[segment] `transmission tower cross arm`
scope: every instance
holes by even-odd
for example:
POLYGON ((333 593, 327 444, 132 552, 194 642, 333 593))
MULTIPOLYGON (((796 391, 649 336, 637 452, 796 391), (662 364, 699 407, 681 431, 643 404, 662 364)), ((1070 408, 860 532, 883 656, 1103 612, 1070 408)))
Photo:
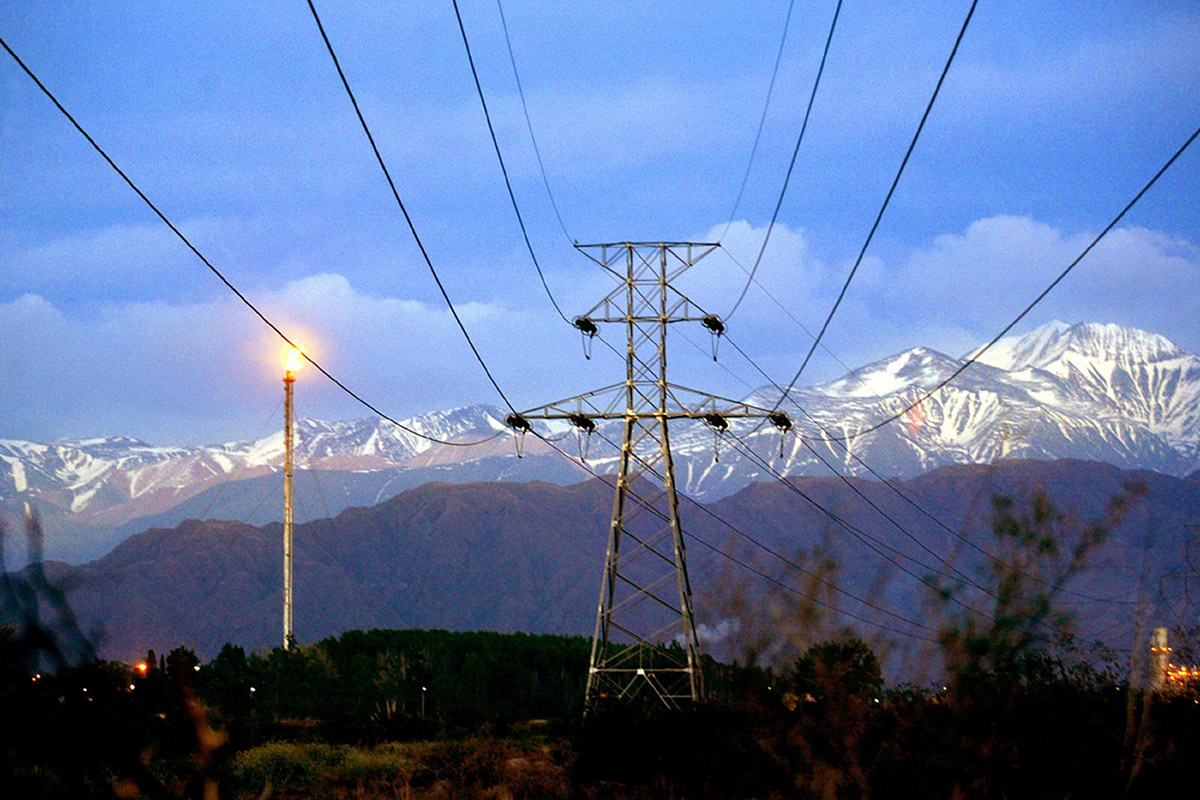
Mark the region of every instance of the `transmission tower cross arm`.
MULTIPOLYGON (((620 383, 525 410, 509 416, 506 421, 511 428, 528 431, 528 420, 566 420, 579 427, 588 427, 581 420, 601 421, 605 420, 646 419, 690 419, 710 421, 714 416, 729 419, 767 419, 778 428, 789 430, 792 426, 791 418, 784 412, 699 391, 671 383, 666 384, 666 394, 670 404, 660 409, 631 410, 624 406, 630 383, 620 383)), ((633 389, 647 393, 659 391, 659 383, 652 381, 633 381, 633 389)))
POLYGON ((649 272, 657 268, 654 257, 662 252, 672 265, 665 275, 668 282, 720 247, 719 243, 665 242, 614 242, 595 244, 576 244, 574 248, 623 282, 628 276, 628 269, 619 269, 618 265, 626 266, 631 256, 649 272))
POLYGON ((720 245, 716 243, 689 243, 681 242, 659 243, 626 242, 575 246, 579 251, 606 270, 618 280, 618 284, 588 312, 577 319, 590 323, 604 322, 609 323, 708 321, 719 320, 672 286, 672 281, 720 245))
MULTIPOLYGON (((668 303, 665 310, 660 307, 660 300, 643 290, 643 284, 635 282, 617 287, 586 313, 577 318, 576 327, 580 327, 579 321, 595 323, 665 322, 669 323, 699 321, 712 330, 715 324, 723 332, 724 326, 717 316, 706 311, 690 298, 669 286, 665 287, 668 303), (630 305, 629 296, 632 292, 634 303, 630 305)), ((648 282, 644 286, 658 292, 658 284, 648 282)))

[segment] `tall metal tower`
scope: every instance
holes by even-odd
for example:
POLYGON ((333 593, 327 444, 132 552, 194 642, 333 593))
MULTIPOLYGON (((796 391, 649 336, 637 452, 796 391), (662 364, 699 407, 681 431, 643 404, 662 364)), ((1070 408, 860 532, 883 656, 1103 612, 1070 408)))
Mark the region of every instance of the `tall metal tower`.
POLYGON ((618 286, 573 324, 588 337, 597 335, 597 323, 619 324, 625 327, 626 362, 625 379, 617 384, 508 416, 507 422, 521 437, 532 429, 530 420, 567 420, 584 436, 590 436, 600 421, 619 421, 623 427, 612 514, 587 682, 586 703, 589 709, 606 699, 650 698, 672 708, 701 698, 703 692, 691 585, 688 574, 668 425, 672 419, 702 420, 720 436, 733 418, 768 418, 779 430, 790 430, 791 421, 786 414, 695 391, 667 381, 667 334, 670 323, 699 322, 717 337, 725 330, 719 318, 704 311, 673 287, 672 282, 719 245, 708 243, 625 243, 575 245, 578 249, 618 279, 618 286))
POLYGON ((292 347, 286 356, 283 382, 285 391, 284 458, 284 508, 283 531, 283 649, 290 649, 293 638, 293 485, 294 461, 294 419, 293 390, 297 371, 302 368, 304 361, 303 351, 292 347))

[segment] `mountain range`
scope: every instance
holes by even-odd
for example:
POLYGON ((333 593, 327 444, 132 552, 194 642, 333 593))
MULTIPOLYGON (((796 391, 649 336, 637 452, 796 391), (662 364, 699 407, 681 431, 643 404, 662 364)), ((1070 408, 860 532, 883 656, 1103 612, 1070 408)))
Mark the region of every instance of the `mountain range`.
MULTIPOLYGON (((1163 586, 1158 577, 1180 573, 1188 525, 1200 516, 1200 480, 1083 461, 1002 460, 991 465, 955 465, 896 482, 810 477, 754 484, 714 502, 680 504, 703 644, 712 653, 742 658, 749 647, 767 658, 848 625, 868 638, 879 653, 933 659, 930 638, 953 618, 974 615, 981 625, 996 602, 979 588, 994 585, 998 572, 990 558, 1022 566, 1015 586, 1040 591, 1061 570, 1092 524, 1104 521, 1111 497, 1130 497, 1127 511, 1086 564, 1062 583, 1053 604, 1073 614, 1080 640, 1128 648, 1146 621, 1173 626, 1179 618, 1153 600, 1156 589, 1183 603, 1179 577, 1163 586), (1037 561, 1012 538, 1000 539, 991 530, 992 495, 1012 495, 1016 516, 1031 519, 1030 498, 1040 489, 1060 513, 1048 517, 1058 551, 1040 547, 1037 561), (936 587, 956 586, 953 603, 937 601, 936 587)), ((593 628, 613 493, 608 483, 593 479, 565 487, 540 482, 421 485, 372 507, 347 509, 334 517, 297 525, 295 536, 295 632, 302 643, 354 629, 415 627, 588 634, 593 628)), ((208 659, 227 641, 253 649, 278 645, 281 635, 281 525, 192 520, 170 529, 153 529, 131 536, 102 558, 79 567, 51 561, 44 566, 51 583, 63 587, 83 631, 95 637, 103 655, 132 662, 152 647, 161 652, 183 643, 208 659)))
MULTIPOLYGON (((924 394, 954 372, 973 352, 957 358, 926 348, 914 348, 851 371, 836 380, 794 390, 780 405, 795 420, 794 434, 781 439, 771 426, 735 420, 721 437, 701 422, 679 423, 671 431, 679 488, 695 499, 716 500, 777 474, 913 477, 950 464, 989 463, 997 459, 1082 459, 1183 477, 1200 467, 1200 358, 1159 335, 1113 324, 1053 322, 1020 336, 1003 339, 949 385, 923 401, 924 394), (920 401, 897 421, 873 431, 872 426, 920 401)), ((12 521, 29 503, 43 515, 49 556, 77 562, 98 556, 129 535, 152 526, 172 527, 186 519, 235 519, 259 525, 279 518, 283 431, 259 440, 216 445, 159 447, 122 436, 42 443, 0 438, 0 509, 12 521)), ((409 488, 434 480, 455 483, 508 480, 570 484, 587 478, 587 472, 531 436, 525 457, 519 461, 501 411, 487 406, 471 406, 402 420, 410 430, 448 442, 484 441, 471 447, 438 444, 375 418, 330 422, 305 419, 297 423, 297 520, 330 517, 349 507, 372 505, 409 488)), ((602 473, 614 471, 620 422, 603 425, 585 443, 568 425, 538 429, 567 454, 586 453, 589 469, 602 473)), ((742 399, 770 409, 779 401, 780 391, 766 386, 742 399)))

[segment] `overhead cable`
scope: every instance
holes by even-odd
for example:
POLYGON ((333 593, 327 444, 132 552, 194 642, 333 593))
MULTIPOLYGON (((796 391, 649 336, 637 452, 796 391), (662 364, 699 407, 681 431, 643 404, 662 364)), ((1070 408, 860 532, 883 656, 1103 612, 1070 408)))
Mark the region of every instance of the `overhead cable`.
MULTIPOLYGON (((834 612, 886 631, 932 643, 936 640, 876 622, 870 619, 834 606, 784 583, 768 575, 760 570, 712 545, 694 534, 686 531, 680 526, 681 534, 729 561, 752 572, 789 592, 834 612)), ((740 535, 799 571, 824 583, 837 593, 842 594, 882 613, 914 627, 932 633, 937 631, 921 623, 869 602, 846 590, 809 572, 743 532, 694 500, 688 499, 695 505, 740 535)), ((616 490, 616 485, 578 458, 571 456, 535 431, 537 435, 553 449, 572 463, 577 463, 587 472, 610 488, 616 490)), ((646 511, 664 521, 668 519, 662 511, 636 498, 639 505, 646 511)))
MULTIPOLYGON (((836 607, 786 584, 742 560, 717 548, 696 536, 689 534, 689 538, 734 564, 755 574, 773 584, 814 604, 842 615, 888 632, 919 640, 927 643, 936 644, 940 640, 929 636, 924 636, 873 621, 863 616, 836 607)), ((933 630, 922 624, 909 620, 912 626, 929 631, 933 630)))
MULTIPOLYGON (((1000 565, 1013 570, 1023 576, 1047 586, 1053 585, 1038 577, 1021 571, 975 543, 968 537, 947 525, 897 487, 894 482, 879 472, 860 456, 855 453, 846 443, 834 437, 813 414, 793 399, 792 404, 821 432, 822 440, 836 443, 844 452, 905 502, 949 534, 987 558, 994 565, 1000 565)), ((726 337, 732 347, 760 374, 778 391, 782 390, 761 367, 732 338, 726 337)), ((1058 586, 1065 594, 1071 594, 1087 602, 1131 605, 1132 601, 1095 597, 1058 586)), ((846 480, 828 461, 803 438, 799 437, 802 445, 834 474, 846 480)))
MULTIPOLYGON (((682 495, 691 505, 715 520, 738 536, 799 573, 867 607, 906 623, 934 632, 932 629, 872 602, 840 587, 835 583, 803 567, 777 550, 736 526, 690 496, 682 495)), ((618 445, 602 433, 597 432, 598 436, 611 447, 619 449, 618 445)), ((643 463, 645 469, 661 480, 663 474, 643 463)), ((588 467, 584 465, 594 475, 601 477, 588 467)), ((661 516, 661 512, 653 511, 661 516)))
POLYGON ((352 90, 312 0, 306 0, 310 10, 346 93, 399 208, 408 226, 412 236, 433 278, 464 338, 488 379, 498 394, 514 414, 515 408, 494 377, 468 332, 446 290, 418 234, 412 219, 399 194, 395 184, 352 90))
MULTIPOLYGON (((901 571, 940 594, 942 588, 934 584, 931 580, 916 573, 898 561, 896 557, 906 559, 924 569, 936 572, 935 568, 867 533, 827 508, 810 495, 788 481, 771 467, 769 462, 762 458, 739 437, 730 433, 730 437, 735 446, 750 460, 756 464, 790 491, 803 499, 818 511, 851 535, 862 544, 901 571)), ((970 606, 950 595, 949 600, 964 609, 994 622, 991 616, 970 606)))
MULTIPOLYGON (((266 325, 285 342, 296 349, 301 348, 251 301, 204 255, 115 162, 1 37, 0 44, 59 111, 145 204, 204 265, 251 311, 266 325)), ((474 446, 494 439, 499 433, 480 440, 469 442, 454 442, 433 437, 403 424, 381 411, 350 388, 305 352, 304 358, 342 391, 373 413, 403 430, 419 438, 439 444, 460 447, 474 446)))
POLYGON ((832 39, 843 0, 838 0, 833 19, 828 33, 819 67, 808 102, 803 120, 779 196, 757 257, 748 279, 735 303, 725 317, 726 322, 730 319, 745 297, 763 257, 779 214, 808 124, 811 112, 823 73, 832 39))
MULTIPOLYGON (((935 571, 933 567, 887 544, 848 522, 821 504, 807 493, 787 481, 780 475, 745 442, 735 435, 731 434, 735 447, 739 445, 743 453, 788 489, 805 500, 820 512, 849 533, 862 544, 901 571, 940 594, 942 589, 927 578, 917 574, 883 551, 887 550, 896 556, 904 558, 925 569, 935 571)), ((950 594, 947 599, 965 610, 978 615, 994 623, 996 618, 963 602, 950 594)), ((960 579, 995 599, 999 599, 989 590, 960 574, 960 579)), ((930 549, 920 545, 956 573, 958 571, 930 549)), ((780 554, 760 544, 763 549, 778 558, 783 558, 780 554)), ((600 434, 601 438, 616 448, 615 443, 600 434)), ((652 468, 647 467, 657 477, 663 477, 652 468)), ((747 535, 742 535, 759 545, 759 543, 747 535)), ((920 544, 912 535, 904 531, 914 541, 920 544)), ((884 514, 894 525, 900 525, 884 514)), ((1033 623, 1044 624, 1037 620, 1030 619, 1033 623)), ((883 514, 872 502, 872 507, 883 514)), ((793 566, 793 562, 783 559, 793 566)))
POLYGON ((770 79, 763 107, 745 172, 742 179, 734 204, 725 227, 717 241, 723 240, 734 220, 741 203, 748 180, 755 158, 770 105, 788 33, 795 0, 790 0, 785 17, 783 28, 770 79))
POLYGON ((803 361, 788 385, 788 392, 796 384, 828 328, 862 262, 919 139, 927 121, 974 13, 978 0, 972 0, 971 5, 920 121, 896 174, 851 270, 847 276, 835 301, 803 361))
MULTIPOLYGON (((1121 220, 1200 135, 1199 126, 1180 147, 1128 203, 1067 267, 998 333, 986 344, 967 359, 946 378, 901 410, 870 426, 848 435, 830 438, 839 441, 850 441, 881 428, 902 417, 951 383, 969 367, 978 362, 979 358, 1002 339, 1046 297, 1091 251, 1121 220)), ((794 386, 789 385, 780 402, 794 386)))
POLYGON ((573 245, 576 241, 568 232, 564 223, 549 183, 543 161, 531 121, 507 25, 501 0, 497 0, 497 4, 504 34, 506 45, 527 127, 542 179, 552 208, 560 228, 565 236, 573 245))
POLYGON ((471 51, 461 14, 456 0, 452 0, 459 28, 471 71, 483 111, 491 139, 503 176, 511 203, 519 224, 525 244, 545 291, 558 315, 567 323, 572 324, 559 305, 548 285, 531 243, 523 218, 521 214, 495 132, 471 51))
MULTIPOLYGON (((997 616, 968 605, 940 586, 907 568, 894 558, 883 553, 868 541, 886 549, 926 569, 932 569, 919 560, 870 536, 864 531, 850 524, 818 503, 810 496, 778 473, 746 443, 736 436, 732 436, 733 441, 749 459, 757 464, 786 488, 804 499, 869 548, 906 574, 933 590, 936 594, 970 612, 996 625, 1001 623, 997 616)), ((1061 639, 1070 636, 1069 632, 1058 629, 1045 620, 1017 610, 1007 612, 1034 624, 1048 628, 1061 639)), ((1033 640, 1051 643, 1056 641, 1028 630, 1026 634, 1033 640)), ((984 593, 999 601, 998 596, 983 588, 984 593)))

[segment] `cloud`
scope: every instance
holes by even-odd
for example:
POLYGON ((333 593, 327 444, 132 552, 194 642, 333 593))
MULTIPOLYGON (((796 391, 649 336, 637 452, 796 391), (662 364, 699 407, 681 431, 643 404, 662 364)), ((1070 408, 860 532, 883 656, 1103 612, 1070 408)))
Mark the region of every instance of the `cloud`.
MULTIPOLYGON (((137 301, 67 309, 33 292, 0 304, 0 418, 6 422, 0 436, 39 439, 124 433, 158 443, 198 443, 254 437, 278 403, 282 342, 230 295, 191 302, 137 301)), ((957 355, 993 335, 1075 257, 1095 234, 1085 231, 1067 233, 1026 216, 985 217, 897 258, 869 258, 853 284, 824 341, 831 354, 821 349, 800 384, 812 383, 911 346, 924 345, 957 355)), ((328 369, 387 413, 397 417, 479 402, 501 404, 447 310, 439 304, 365 289, 342 273, 329 271, 302 276, 272 289, 250 291, 251 299, 328 369)), ((1028 319, 1022 329, 1053 319, 1117 322, 1159 332, 1194 352, 1200 339, 1200 324, 1162 298, 1200 295, 1200 250, 1192 243, 1144 227, 1114 230, 1028 319)), ((597 344, 591 361, 583 360, 579 335, 551 313, 545 299, 523 291, 518 297, 464 300, 457 309, 494 376, 518 408, 530 407, 620 380, 622 357, 597 344)), ((786 310, 753 286, 730 324, 730 336, 779 382, 789 380, 812 342, 797 321, 815 333, 841 286, 852 260, 823 258, 805 232, 779 225, 757 276, 786 310)), ((671 349, 672 380, 729 397, 766 381, 724 344, 720 363, 712 364, 705 330, 679 325, 671 349)), ((716 252, 693 268, 680 288, 723 316, 746 280, 744 272, 716 252)), ((302 374, 297 400, 301 415, 343 420, 369 413, 314 372, 302 374)), ((571 315, 589 307, 614 284, 597 269, 569 282, 553 271, 548 277, 571 315)), ((735 221, 724 237, 726 248, 748 268, 766 229, 735 221)), ((613 326, 603 334, 614 343, 622 334, 613 326)), ((714 238, 722 225, 697 238, 714 238)))
MULTIPOLYGON (((929 313, 940 310, 946 317, 982 334, 995 329, 1014 316, 1074 260, 1096 236, 1094 232, 1065 233, 1027 217, 997 216, 973 222, 963 233, 938 236, 930 247, 917 250, 895 272, 894 293, 897 310, 919 306, 929 313)), ((1189 243, 1140 227, 1117 228, 1097 245, 1039 307, 1039 315, 1053 314, 1071 320, 1123 321, 1163 332, 1178 314, 1161 301, 1167 296, 1188 296, 1200 289, 1200 251, 1189 243)))
MULTIPOLYGON (((281 357, 286 346, 238 301, 228 297, 197 303, 137 302, 105 305, 97 312, 68 315, 40 296, 26 295, 0 306, 0 340, 6 343, 0 362, 0 416, 7 422, 0 436, 38 438, 126 433, 161 443, 194 443, 247 437, 277 402, 281 357)), ((342 274, 318 274, 288 283, 277 291, 253 293, 251 299, 297 341, 308 345, 315 359, 386 412, 396 416, 476 402, 499 403, 447 310, 409 299, 368 295, 356 290, 342 274)), ((549 344, 578 361, 577 344, 543 315, 477 302, 465 302, 457 309, 497 378, 515 400, 550 388, 567 373, 549 344)), ((297 395, 301 415, 344 419, 369 414, 315 372, 304 375, 297 395)))
POLYGON ((714 226, 698 237, 697 241, 714 242, 719 240, 722 246, 692 269, 680 284, 687 294, 713 313, 726 316, 754 271, 754 283, 737 312, 739 318, 769 318, 781 313, 772 296, 787 306, 800 306, 816 292, 827 278, 827 266, 813 251, 806 232, 781 223, 776 224, 756 272, 754 268, 767 230, 766 226, 755 226, 743 219, 731 223, 714 226))
MULTIPOLYGON (((957 355, 992 337, 1045 288, 1096 236, 1092 231, 1066 232, 1028 217, 1001 215, 977 220, 961 232, 936 236, 929 244, 888 260, 867 255, 809 368, 800 381, 802 385, 833 377, 847 369, 920 344, 957 355)), ((1200 249, 1183 239, 1132 225, 1112 231, 1031 314, 1017 331, 1051 320, 1116 322, 1160 333, 1193 351, 1200 349, 1200 323, 1163 298, 1200 295, 1200 249)), ((854 262, 850 257, 834 261, 821 258, 804 233, 777 226, 771 245, 779 237, 781 251, 764 260, 759 277, 788 311, 784 313, 755 286, 730 324, 731 334, 776 381, 788 381, 800 364, 854 262)), ((721 297, 716 310, 724 314, 745 281, 739 269, 720 273, 710 268, 696 294, 721 297)), ((760 243, 766 228, 736 223, 728 237, 743 247, 760 243)), ((730 361, 745 378, 758 385, 766 381, 731 354, 730 361)))

